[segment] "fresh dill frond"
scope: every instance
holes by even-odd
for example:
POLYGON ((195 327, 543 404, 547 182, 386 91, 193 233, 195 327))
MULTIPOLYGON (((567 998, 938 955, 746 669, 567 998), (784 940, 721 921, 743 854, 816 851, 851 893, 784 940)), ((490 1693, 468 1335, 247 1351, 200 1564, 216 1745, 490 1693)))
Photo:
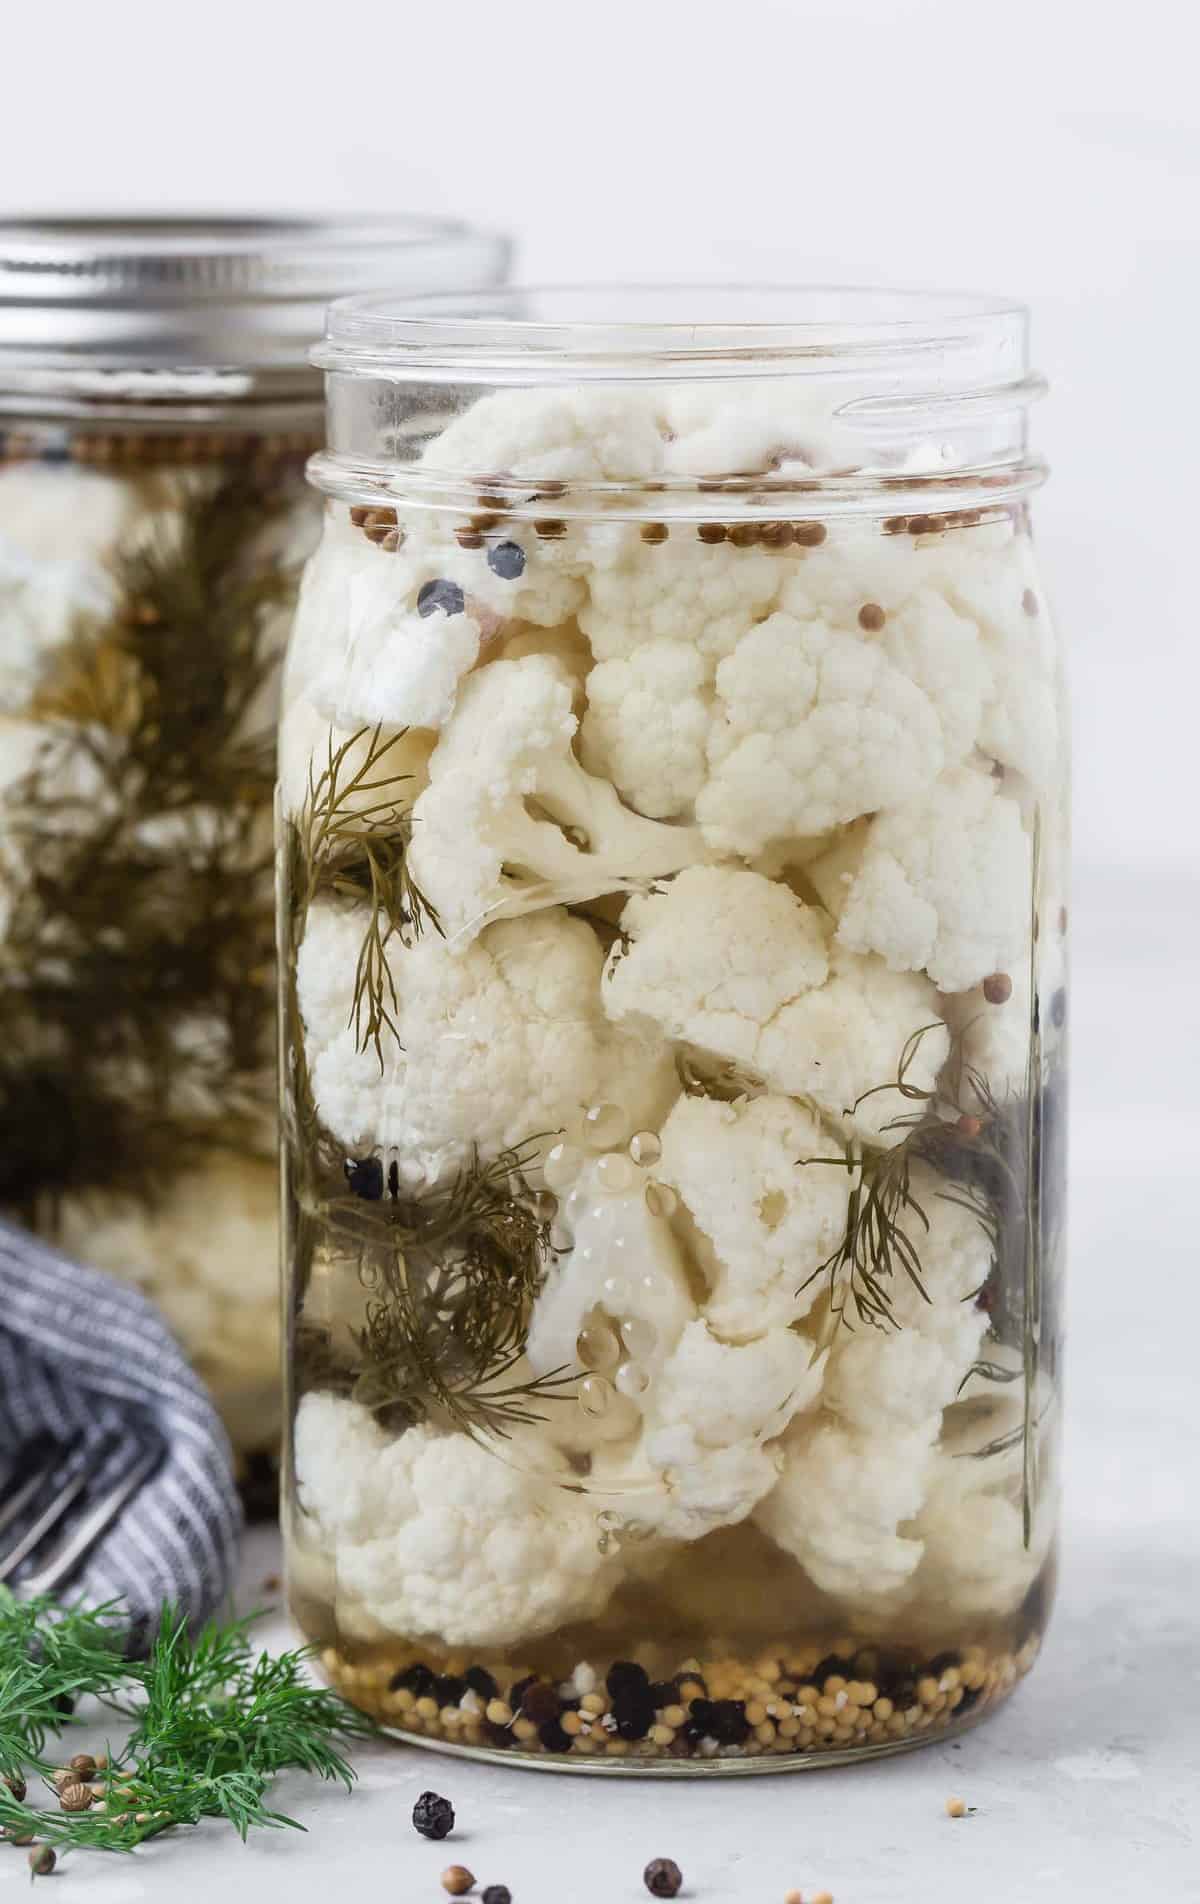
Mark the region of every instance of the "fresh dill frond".
POLYGON ((355 1776, 341 1748, 375 1733, 374 1722, 307 1676, 308 1647, 274 1656, 255 1653, 248 1622, 211 1623, 193 1637, 182 1614, 166 1607, 146 1659, 125 1660, 113 1608, 92 1615, 38 1601, 23 1609, 7 1595, 0 1607, 0 1683, 11 1691, 0 1711, 0 1768, 15 1783, 27 1771, 50 1771, 41 1753, 47 1735, 60 1729, 67 1715, 56 1705, 44 1724, 26 1719, 19 1737, 9 1710, 20 1686, 40 1686, 45 1696, 71 1701, 90 1694, 124 1717, 131 1727, 123 1747, 111 1749, 103 1807, 73 1813, 19 1799, 0 1782, 0 1822, 10 1834, 28 1832, 57 1848, 128 1849, 170 1828, 222 1817, 244 1837, 251 1828, 296 1825, 266 1802, 275 1776, 287 1768, 351 1786, 355 1776))
POLYGON ((562 1369, 538 1378, 511 1380, 523 1356, 532 1304, 542 1286, 550 1257, 549 1224, 523 1174, 538 1139, 486 1161, 475 1154, 447 1182, 421 1194, 369 1201, 345 1195, 332 1198, 324 1207, 326 1233, 357 1258, 359 1279, 366 1292, 365 1320, 342 1355, 336 1354, 327 1335, 309 1328, 299 1334, 307 1384, 332 1387, 392 1421, 436 1419, 477 1435, 508 1436, 514 1427, 544 1419, 540 1405, 563 1397, 575 1377, 562 1369))
POLYGON ((331 739, 326 763, 319 774, 311 774, 308 796, 299 823, 303 878, 301 908, 303 915, 322 891, 359 902, 368 915, 355 975, 352 1015, 358 1050, 373 1046, 382 1069, 384 1030, 399 1042, 394 1016, 398 998, 386 954, 393 937, 407 949, 429 928, 442 932, 437 912, 412 878, 409 860, 413 821, 400 793, 412 776, 380 770, 389 750, 402 736, 378 728, 358 730, 335 750, 331 739))

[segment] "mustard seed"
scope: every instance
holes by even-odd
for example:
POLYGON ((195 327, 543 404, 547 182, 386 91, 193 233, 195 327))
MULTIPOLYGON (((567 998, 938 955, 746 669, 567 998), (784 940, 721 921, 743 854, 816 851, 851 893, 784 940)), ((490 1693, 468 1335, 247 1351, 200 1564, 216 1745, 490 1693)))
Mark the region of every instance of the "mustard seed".
POLYGON ((703 543, 709 545, 717 545, 727 540, 727 531, 726 526, 718 522, 700 523, 697 528, 698 539, 703 543))
POLYGON ((967 1813, 967 1807, 963 1799, 957 1796, 947 1797, 945 1808, 947 1815, 952 1818, 961 1818, 967 1813))
POLYGON ((1006 973, 997 972, 984 979, 982 989, 986 1001, 993 1005, 1001 1005, 1008 1001, 1012 994, 1013 988, 1012 978, 1006 973))
POLYGON ((886 614, 884 610, 878 603, 868 602, 861 607, 858 614, 858 621, 861 628, 866 632, 878 632, 884 627, 886 620, 886 614))
POLYGON ((668 540, 669 530, 667 524, 660 522, 647 522, 642 525, 640 533, 642 541, 648 544, 660 544, 668 540))
POLYGON ((795 524, 793 528, 793 539, 798 546, 809 548, 821 546, 827 538, 827 529, 824 523, 817 521, 808 521, 795 524))
POLYGON ((1036 617, 1039 612, 1039 604, 1037 594, 1030 588, 1025 588, 1022 597, 1022 606, 1026 614, 1031 617, 1036 617))

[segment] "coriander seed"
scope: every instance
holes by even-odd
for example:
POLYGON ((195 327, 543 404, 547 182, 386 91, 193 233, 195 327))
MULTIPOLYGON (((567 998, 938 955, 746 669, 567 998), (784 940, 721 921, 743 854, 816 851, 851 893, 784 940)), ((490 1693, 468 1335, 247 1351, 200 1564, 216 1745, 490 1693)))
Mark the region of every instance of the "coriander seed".
POLYGON ((57 1862, 56 1855, 52 1847, 47 1844, 40 1844, 30 1851, 28 1861, 32 1877, 47 1876, 54 1872, 57 1862))
POLYGON ((88 1785, 76 1782, 62 1786, 59 1795, 59 1801, 62 1811, 70 1813, 80 1813, 90 1808, 94 1801, 94 1794, 88 1785))
POLYGON ((463 1865, 452 1865, 443 1872, 440 1880, 443 1888, 452 1896, 461 1896, 466 1894, 473 1888, 475 1881, 473 1874, 463 1865))

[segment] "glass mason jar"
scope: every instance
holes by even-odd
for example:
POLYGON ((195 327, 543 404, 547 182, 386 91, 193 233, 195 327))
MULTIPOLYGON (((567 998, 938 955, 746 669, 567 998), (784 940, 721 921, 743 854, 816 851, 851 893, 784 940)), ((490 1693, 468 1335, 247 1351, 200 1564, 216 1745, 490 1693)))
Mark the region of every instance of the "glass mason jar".
POLYGON ((325 343, 329 448, 309 467, 327 499, 323 541, 308 565, 286 671, 278 798, 291 1433, 287 1498, 290 1603, 340 1689, 406 1738, 568 1770, 744 1771, 869 1757, 958 1731, 998 1704, 1036 1659, 1053 1582, 1063 1201, 1066 764, 1059 660, 1031 542, 1028 499, 1044 473, 1027 448, 1026 314, 1006 304, 870 291, 522 292, 475 300, 352 300, 331 312, 325 343))
POLYGON ((160 1305, 213 1389, 240 1448, 271 1447, 279 1434, 271 818, 277 673, 300 565, 319 532, 319 508, 303 480, 304 460, 322 441, 320 380, 305 359, 329 294, 403 277, 416 287, 494 282, 506 259, 503 242, 438 222, 81 221, 0 227, 0 1126, 0 1205, 89 1262, 141 1283, 160 1305))

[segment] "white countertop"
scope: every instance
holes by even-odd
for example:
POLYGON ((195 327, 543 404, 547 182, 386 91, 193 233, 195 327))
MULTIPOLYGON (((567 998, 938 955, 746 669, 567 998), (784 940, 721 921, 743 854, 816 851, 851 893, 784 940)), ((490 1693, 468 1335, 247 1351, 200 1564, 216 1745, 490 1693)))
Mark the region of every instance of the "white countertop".
MULTIPOLYGON (((354 1794, 289 1777, 277 1787, 280 1807, 305 1820, 309 1833, 260 1833, 245 1846, 218 1825, 147 1847, 131 1859, 72 1858, 67 1895, 105 1904, 169 1895, 172 1904, 252 1904, 282 1894, 293 1904, 324 1904, 332 1891, 363 1904, 445 1900, 437 1878, 448 1862, 464 1862, 483 1884, 505 1882, 517 1904, 637 1904, 645 1862, 669 1855, 684 1869, 686 1904, 781 1904, 788 1889, 831 1892, 837 1904, 1018 1904, 1128 1898, 1170 1904, 1200 1899, 1200 1401, 1195 1345, 1200 1326, 1200 1248, 1191 1200, 1200 1181, 1199 901, 1177 884, 1084 880, 1076 900, 1075 1091, 1065 1547, 1059 1605, 1039 1667, 1003 1711, 964 1738, 866 1766, 705 1782, 551 1776, 384 1744, 361 1751, 354 1794), (449 1841, 428 1844, 410 1826, 412 1802, 427 1787, 451 1798, 460 1823, 449 1841), (950 1821, 943 1806, 955 1792, 978 1810, 950 1821)), ((258 1529, 247 1544, 242 1602, 257 1605, 278 1562, 273 1533, 258 1529)), ((274 1615, 262 1628, 267 1644, 290 1643, 286 1619, 274 1615)))

